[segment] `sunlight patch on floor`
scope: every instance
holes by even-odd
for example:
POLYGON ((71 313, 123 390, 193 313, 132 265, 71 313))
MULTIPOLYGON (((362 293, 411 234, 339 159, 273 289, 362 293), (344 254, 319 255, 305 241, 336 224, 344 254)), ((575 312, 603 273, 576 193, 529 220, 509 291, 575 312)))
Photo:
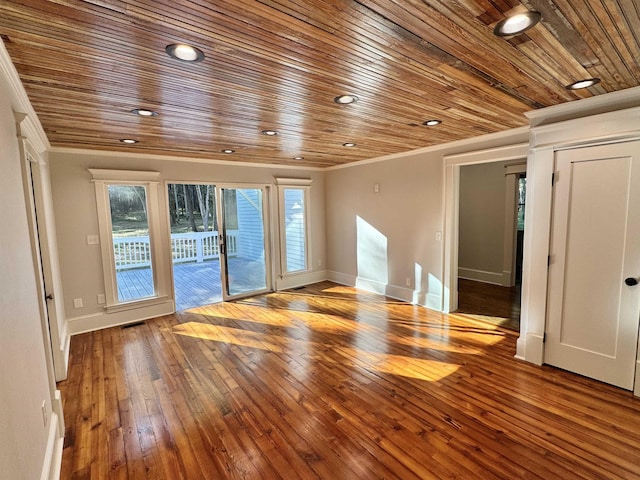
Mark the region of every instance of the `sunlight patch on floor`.
POLYGON ((223 305, 202 309, 195 313, 216 318, 229 319, 286 328, 312 329, 312 331, 340 335, 369 334, 371 343, 389 344, 394 343, 416 348, 439 350, 439 351, 477 355, 484 354, 482 349, 454 343, 456 339, 464 339, 485 347, 500 342, 504 336, 499 334, 487 335, 487 331, 477 331, 472 327, 465 330, 443 329, 441 325, 400 324, 400 327, 406 328, 408 335, 389 334, 383 325, 389 322, 397 324, 398 320, 380 319, 381 325, 374 325, 335 315, 321 313, 242 304, 234 304, 234 308, 227 308, 223 305))
POLYGON ((460 366, 456 364, 425 359, 365 350, 342 345, 323 344, 316 342, 300 340, 282 336, 248 331, 236 328, 212 325, 195 322, 188 322, 173 327, 172 331, 176 334, 238 346, 309 357, 314 360, 341 364, 376 372, 403 376, 428 381, 437 381, 457 371, 460 366), (331 358, 332 353, 342 357, 338 363, 336 358, 331 358))

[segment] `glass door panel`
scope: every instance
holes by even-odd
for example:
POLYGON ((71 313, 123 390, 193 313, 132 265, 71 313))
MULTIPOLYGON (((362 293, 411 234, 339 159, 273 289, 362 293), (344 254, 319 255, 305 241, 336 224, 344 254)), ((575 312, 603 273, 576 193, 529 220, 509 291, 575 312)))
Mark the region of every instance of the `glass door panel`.
POLYGON ((221 188, 222 226, 223 235, 221 239, 224 264, 223 274, 225 287, 225 299, 248 295, 268 290, 270 286, 269 281, 266 242, 264 188, 221 188))
POLYGON ((171 234, 171 244, 175 301, 177 311, 220 302, 223 298, 220 271, 220 256, 218 218, 216 207, 216 186, 209 184, 168 184, 168 193, 171 234))

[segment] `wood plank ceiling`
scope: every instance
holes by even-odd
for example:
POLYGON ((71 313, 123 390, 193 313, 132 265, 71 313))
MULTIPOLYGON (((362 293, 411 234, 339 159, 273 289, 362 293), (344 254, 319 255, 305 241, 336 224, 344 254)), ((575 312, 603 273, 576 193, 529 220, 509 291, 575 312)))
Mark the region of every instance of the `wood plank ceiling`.
POLYGON ((53 0, 0 1, 0 34, 52 146, 173 155, 211 159, 324 167, 392 154, 526 125, 525 111, 636 86, 640 79, 640 3, 634 0, 485 0, 171 0, 53 0), (525 33, 509 38, 496 37, 492 26, 513 12, 526 9, 540 11, 543 21, 525 33), (185 42, 199 47, 207 57, 200 63, 187 63, 171 59, 165 52, 166 45, 185 42), (594 76, 602 82, 588 89, 573 92, 564 86, 594 76), (332 99, 346 93, 360 97, 354 105, 337 105, 332 99), (152 109, 158 116, 143 118, 130 113, 135 108, 152 109), (443 121, 433 128, 422 125, 429 118, 443 121), (134 146, 121 144, 123 137, 139 140, 134 146), (260 134, 265 128, 279 131, 272 137, 260 134))

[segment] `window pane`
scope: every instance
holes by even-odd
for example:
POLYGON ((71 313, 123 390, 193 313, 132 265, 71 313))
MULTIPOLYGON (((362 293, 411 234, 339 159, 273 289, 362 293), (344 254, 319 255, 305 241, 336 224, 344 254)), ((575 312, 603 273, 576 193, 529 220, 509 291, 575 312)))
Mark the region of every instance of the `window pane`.
POLYGON ((304 196, 305 191, 302 189, 292 189, 286 188, 284 192, 285 224, 286 258, 286 272, 293 272, 307 269, 306 260, 306 234, 305 230, 306 226, 304 196))
POLYGON ((108 189, 114 251, 114 261, 116 269, 117 296, 120 303, 153 296, 155 292, 153 281, 149 229, 147 210, 146 191, 144 186, 120 185, 109 185, 108 189))
POLYGON ((518 202, 517 223, 517 227, 518 231, 524 231, 524 217, 526 198, 526 177, 522 176, 518 180, 518 202))
POLYGON ((252 292, 267 289, 267 264, 265 242, 265 232, 263 206, 263 190, 255 188, 223 188, 224 226, 226 237, 226 253, 227 293, 231 295, 246 294, 252 292), (232 230, 233 224, 232 218, 236 220, 237 230, 232 230))

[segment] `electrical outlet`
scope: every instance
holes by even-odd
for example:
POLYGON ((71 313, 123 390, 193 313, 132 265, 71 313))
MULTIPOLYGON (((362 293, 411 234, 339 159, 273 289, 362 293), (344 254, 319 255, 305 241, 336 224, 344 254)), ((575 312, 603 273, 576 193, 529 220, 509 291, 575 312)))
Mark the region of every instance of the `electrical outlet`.
POLYGON ((318 259, 317 264, 319 267, 322 266, 322 260, 320 259, 318 259))
POLYGON ((83 302, 82 298, 77 298, 73 300, 73 305, 75 309, 78 309, 83 307, 83 302))
POLYGON ((100 306, 101 305, 106 303, 105 294, 102 293, 97 295, 97 302, 100 306))
POLYGON ((442 232, 438 231, 435 234, 435 240, 437 241, 441 241, 442 239, 442 232))
POLYGON ((87 244, 90 245, 94 245, 99 244, 99 236, 97 235, 87 235, 87 244))
POLYGON ((410 277, 406 277, 405 283, 407 287, 410 287, 411 285, 411 279, 410 277))
POLYGON ((43 400, 41 408, 44 427, 46 427, 48 422, 48 414, 45 400, 43 400))

